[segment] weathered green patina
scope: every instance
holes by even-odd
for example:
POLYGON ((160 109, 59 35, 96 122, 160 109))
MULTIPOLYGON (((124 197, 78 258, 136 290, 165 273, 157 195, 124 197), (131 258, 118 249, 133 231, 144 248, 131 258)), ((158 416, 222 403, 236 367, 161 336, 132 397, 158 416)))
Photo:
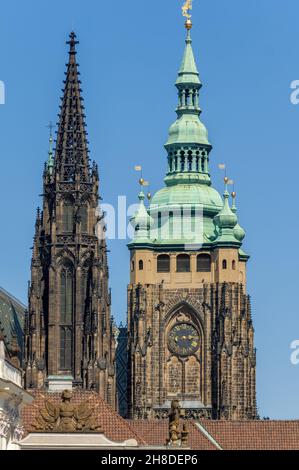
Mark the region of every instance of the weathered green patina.
MULTIPOLYGON (((175 85, 178 91, 177 120, 170 126, 168 139, 165 145, 168 157, 168 167, 165 179, 165 186, 154 195, 148 210, 144 204, 144 198, 139 195, 140 205, 138 210, 132 220, 135 227, 135 238, 129 245, 130 249, 148 247, 155 250, 163 250, 181 249, 185 245, 212 249, 218 246, 236 248, 241 248, 245 233, 238 223, 237 213, 234 194, 232 209, 229 202, 230 197, 226 187, 223 200, 217 190, 212 187, 209 169, 209 158, 212 147, 208 138, 208 131, 200 119, 201 111, 199 104, 199 92, 202 85, 194 56, 190 29, 187 29, 186 44, 182 62, 175 85)), ((244 252, 241 256, 248 257, 244 252)))

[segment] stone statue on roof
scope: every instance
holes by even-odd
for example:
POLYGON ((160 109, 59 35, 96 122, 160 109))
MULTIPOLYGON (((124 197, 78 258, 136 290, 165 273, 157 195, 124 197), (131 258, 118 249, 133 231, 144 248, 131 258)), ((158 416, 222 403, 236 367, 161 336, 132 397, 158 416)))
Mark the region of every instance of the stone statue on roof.
POLYGON ((86 432, 101 432, 101 427, 97 425, 93 416, 93 412, 90 408, 87 401, 83 402, 78 406, 76 406, 71 402, 72 394, 70 390, 64 390, 61 395, 61 403, 58 405, 53 404, 50 400, 45 400, 44 407, 39 409, 39 413, 35 420, 33 427, 36 432, 50 432, 63 433, 86 432))

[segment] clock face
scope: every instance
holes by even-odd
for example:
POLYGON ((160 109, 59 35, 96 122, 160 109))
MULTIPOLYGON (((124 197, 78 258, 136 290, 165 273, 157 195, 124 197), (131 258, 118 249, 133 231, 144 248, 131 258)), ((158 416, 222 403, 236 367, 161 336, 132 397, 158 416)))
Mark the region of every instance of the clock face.
POLYGON ((190 324, 186 323, 180 323, 173 327, 169 334, 168 341, 168 346, 170 351, 181 356, 188 356, 195 353, 199 347, 199 336, 197 331, 195 327, 190 324))

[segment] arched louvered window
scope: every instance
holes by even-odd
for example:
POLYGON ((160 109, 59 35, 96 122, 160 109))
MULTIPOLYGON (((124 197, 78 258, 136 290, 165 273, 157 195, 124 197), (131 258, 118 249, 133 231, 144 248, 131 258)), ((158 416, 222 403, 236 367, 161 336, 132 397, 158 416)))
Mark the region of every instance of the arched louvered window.
POLYGON ((139 269, 141 272, 144 268, 144 265, 143 260, 139 260, 139 269))
POLYGON ((63 212, 62 219, 63 231, 66 232, 73 232, 74 226, 74 210, 73 201, 70 199, 65 199, 63 203, 63 212))
POLYGON ((210 255, 206 254, 201 254, 197 256, 197 272, 210 272, 211 270, 211 259, 210 255))
POLYGON ((159 255, 157 258, 157 272, 160 273, 166 273, 170 272, 170 256, 168 255, 159 255))
POLYGON ((74 274, 72 265, 68 263, 62 267, 60 277, 60 368, 68 371, 72 369, 72 360, 73 338, 73 323, 74 293, 74 283, 73 278, 74 274))
POLYGON ((227 260, 223 260, 222 263, 222 269, 225 270, 227 269, 227 260))
POLYGON ((190 256, 186 254, 182 254, 177 256, 177 272, 190 272, 190 256))
POLYGON ((236 262, 234 259, 232 262, 232 269, 235 270, 236 270, 236 262))

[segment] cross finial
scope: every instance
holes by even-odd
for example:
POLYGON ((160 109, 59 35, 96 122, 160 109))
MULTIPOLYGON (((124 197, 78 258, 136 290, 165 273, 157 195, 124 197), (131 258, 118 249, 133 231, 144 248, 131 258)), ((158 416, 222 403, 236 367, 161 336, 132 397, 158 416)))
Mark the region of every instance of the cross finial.
POLYGON ((49 128, 50 136, 50 140, 53 136, 53 135, 52 131, 54 127, 53 123, 52 122, 51 120, 47 126, 48 130, 49 128))
POLYGON ((68 44, 70 46, 70 50, 69 53, 72 54, 76 54, 76 45, 79 44, 79 41, 76 40, 76 35, 74 31, 72 31, 69 36, 70 40, 65 43, 68 44))

